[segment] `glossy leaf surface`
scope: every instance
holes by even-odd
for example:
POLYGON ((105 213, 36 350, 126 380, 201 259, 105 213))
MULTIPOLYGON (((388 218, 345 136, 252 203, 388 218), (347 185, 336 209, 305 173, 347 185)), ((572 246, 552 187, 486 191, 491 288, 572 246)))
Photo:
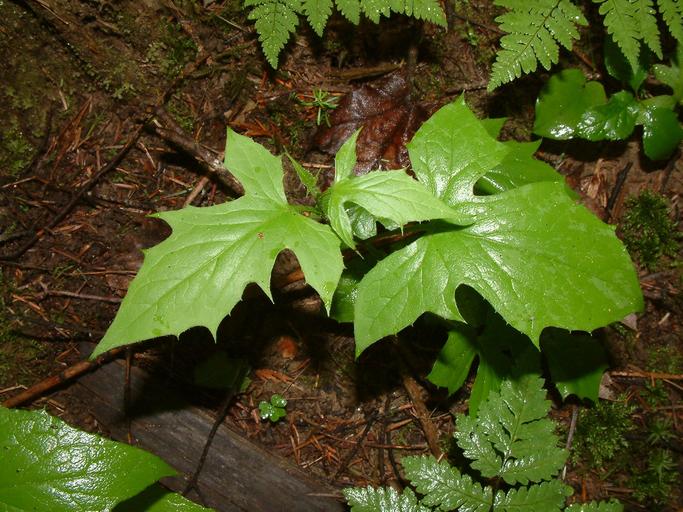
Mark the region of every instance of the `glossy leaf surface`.
POLYGON ((141 493, 126 501, 121 503, 114 508, 113 512, 206 512, 214 510, 199 505, 185 498, 180 494, 171 492, 159 484, 156 484, 146 489, 141 493))
POLYGON ((365 488, 348 488, 343 490, 343 494, 351 508, 351 512, 430 512, 430 509, 420 505, 416 497, 410 488, 406 488, 401 494, 397 493, 393 488, 376 488, 369 487, 365 488))
POLYGON ((0 509, 11 511, 23 511, 42 510, 55 512, 94 511, 110 511, 116 504, 137 494, 162 477, 174 475, 175 471, 158 457, 131 446, 115 442, 74 429, 62 421, 42 411, 11 410, 0 407, 0 452, 2 456, 0 467, 0 509))
POLYGON ((96 349, 93 357, 114 347, 165 335, 177 335, 194 326, 205 326, 215 335, 218 325, 240 299, 248 283, 256 283, 269 297, 271 271, 277 255, 287 247, 296 254, 307 281, 318 293, 328 309, 343 268, 339 240, 328 226, 322 225, 302 215, 286 202, 283 186, 281 161, 250 139, 229 131, 226 147, 225 165, 245 186, 245 195, 237 200, 205 208, 190 207, 179 211, 156 214, 172 226, 173 232, 168 239, 146 252, 143 265, 130 287, 112 324, 96 349))

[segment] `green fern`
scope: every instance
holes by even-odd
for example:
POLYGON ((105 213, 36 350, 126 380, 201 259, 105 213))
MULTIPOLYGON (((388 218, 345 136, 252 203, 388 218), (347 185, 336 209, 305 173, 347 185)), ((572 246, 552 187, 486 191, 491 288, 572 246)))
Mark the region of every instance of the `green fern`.
MULTIPOLYGON (((481 477, 504 480, 511 488, 495 490, 492 485, 484 485, 443 461, 426 456, 409 456, 401 459, 407 477, 422 498, 418 500, 413 491, 408 488, 400 495, 392 489, 356 488, 343 490, 352 512, 427 512, 433 510, 471 512, 550 512, 562 510, 567 496, 572 495, 572 489, 559 480, 552 478, 565 463, 567 452, 557 447, 558 439, 553 432, 555 425, 547 416, 550 404, 545 398, 542 379, 530 373, 516 381, 505 381, 499 393, 492 392, 480 408, 476 419, 463 415, 457 415, 455 438, 465 457, 472 460, 471 467, 478 470, 481 477)), ((574 504, 565 509, 566 512, 619 512, 623 509, 620 503, 613 502, 574 504)))
POLYGON ((673 36, 679 43, 683 44, 683 0, 658 0, 657 3, 658 8, 666 25, 673 36))
POLYGON ((579 37, 577 25, 586 25, 587 21, 580 10, 568 0, 541 0, 534 2, 528 2, 524 0, 495 0, 495 4, 504 7, 510 11, 495 19, 506 34, 500 40, 501 48, 497 54, 488 88, 489 92, 503 84, 520 77, 522 73, 529 73, 536 70, 538 61, 546 69, 550 69, 551 65, 557 63, 559 58, 559 44, 571 50, 573 40, 579 37))
POLYGON ((643 41, 659 59, 663 58, 659 29, 657 24, 656 11, 653 4, 653 0, 635 0, 634 4, 635 8, 636 19, 639 24, 639 32, 643 41))
POLYGON ((608 33, 617 44, 633 68, 637 67, 639 53, 640 49, 639 38, 639 32, 641 21, 638 17, 639 13, 636 7, 636 2, 629 0, 593 0, 594 3, 600 4, 599 12, 604 18, 603 22, 608 33))
MULTIPOLYGON (((244 0, 245 8, 252 8, 249 14, 249 19, 253 20, 266 58, 273 68, 277 68, 279 55, 288 40, 297 27, 299 15, 305 15, 306 19, 317 35, 322 37, 326 24, 333 11, 333 0, 244 0)), ((346 0, 334 0, 334 4, 344 17, 354 24, 359 24, 361 12, 376 24, 382 16, 388 17, 392 12, 409 16, 446 27, 446 18, 438 0, 346 0)))

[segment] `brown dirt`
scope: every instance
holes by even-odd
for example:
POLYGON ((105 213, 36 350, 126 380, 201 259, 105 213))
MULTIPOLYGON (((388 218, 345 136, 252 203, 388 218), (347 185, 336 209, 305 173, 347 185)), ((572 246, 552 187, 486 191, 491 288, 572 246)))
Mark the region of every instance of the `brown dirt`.
MULTIPOLYGON (((48 224, 81 187, 115 156, 130 138, 149 106, 162 105, 189 137, 217 156, 223 147, 226 124, 279 152, 286 148, 295 157, 325 172, 333 158, 313 148, 317 110, 295 100, 319 88, 340 96, 375 78, 374 66, 413 67, 413 98, 428 112, 466 92, 469 104, 481 115, 510 117, 503 137, 529 140, 535 98, 547 76, 541 72, 489 96, 483 91, 498 37, 489 3, 472 2, 453 16, 451 32, 429 27, 417 39, 412 21, 353 27, 335 18, 322 41, 304 29, 287 48, 277 73, 268 68, 238 1, 218 1, 203 9, 198 3, 167 0, 58 0, 51 3, 28 1, 0 2, 0 59, 6 67, 0 91, 3 141, 13 140, 14 147, 0 146, 0 224, 17 236, 0 244, 2 255, 18 249, 34 231, 48 224), (347 80, 349 69, 369 77, 347 80), (410 42, 417 44, 417 59, 411 63, 410 42), (185 67, 185 79, 173 85, 185 67)), ((150 343, 136 353, 135 363, 191 386, 193 365, 219 348, 248 358, 253 370, 250 388, 231 408, 228 419, 246 434, 338 486, 392 483, 401 479, 392 466, 404 454, 429 452, 413 403, 404 390, 391 341, 379 343, 358 362, 353 362, 353 340, 348 329, 318 316, 316 296, 297 285, 280 290, 273 307, 262 294, 252 293, 222 325, 217 346, 201 328, 182 335, 180 343, 150 343), (256 412, 259 401, 277 392, 286 395, 290 403, 286 420, 274 425, 260 421, 256 412)), ((202 181, 206 169, 168 142, 146 129, 120 164, 100 178, 69 214, 54 227, 40 231, 39 241, 18 260, 2 263, 3 312, 0 322, 0 400, 80 359, 76 341, 98 341, 116 312, 117 303, 142 261, 141 249, 155 244, 169 234, 163 222, 145 217, 152 212, 181 208, 194 190, 196 207, 223 202, 233 193, 217 180, 202 181)), ((621 218, 625 198, 646 188, 667 195, 679 220, 683 185, 683 157, 656 165, 641 159, 638 139, 621 144, 544 143, 538 156, 558 168, 596 214, 615 223, 621 218), (606 209, 619 173, 628 161, 634 164, 609 213, 606 209)), ((683 300, 680 262, 656 273, 640 271, 647 304, 634 332, 605 329, 615 368, 662 371, 668 354, 683 354, 683 300)), ((99 429, 85 404, 61 392, 33 402, 90 431, 99 429)), ((622 489, 579 470, 571 467, 569 480, 584 498, 619 497, 635 510, 642 510, 622 489)), ((449 399, 427 385, 432 393, 426 400, 443 441, 452 432, 452 413, 466 408, 464 391, 449 399)), ((643 379, 615 381, 616 389, 634 395, 643 379)), ((216 407, 221 397, 198 390, 195 402, 216 407)), ((288 191, 295 199, 304 200, 298 181, 288 176, 288 191)), ((668 387, 673 407, 680 407, 680 385, 668 387)), ((673 408, 671 416, 680 435, 680 409, 673 408)), ((568 406, 556 414, 566 424, 570 421, 568 406)), ((568 65, 581 64, 576 55, 568 54, 568 65)), ((424 351, 433 357, 434 346, 424 351)))

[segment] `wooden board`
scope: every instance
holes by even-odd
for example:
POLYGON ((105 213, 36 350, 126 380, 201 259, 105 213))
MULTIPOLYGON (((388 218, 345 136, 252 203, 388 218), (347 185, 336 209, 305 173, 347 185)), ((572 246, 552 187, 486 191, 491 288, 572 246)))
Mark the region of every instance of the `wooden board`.
MULTIPOLYGON (((227 426, 224 422, 218 429, 199 479, 199 487, 207 505, 219 511, 280 512, 334 512, 348 510, 342 503, 330 496, 339 492, 312 478, 285 459, 266 451, 227 426)), ((188 405, 138 368, 133 368, 131 383, 131 409, 129 416, 136 445, 162 457, 182 475, 192 475, 214 420, 207 410, 188 405)), ((124 367, 122 361, 115 361, 80 379, 70 390, 86 403, 94 416, 110 433, 112 438, 122 441, 126 440, 128 430, 126 418, 123 413, 124 367)), ((182 491, 186 480, 180 476, 162 480, 163 484, 175 491, 182 491)), ((189 497, 196 500, 197 496, 191 493, 189 497)))

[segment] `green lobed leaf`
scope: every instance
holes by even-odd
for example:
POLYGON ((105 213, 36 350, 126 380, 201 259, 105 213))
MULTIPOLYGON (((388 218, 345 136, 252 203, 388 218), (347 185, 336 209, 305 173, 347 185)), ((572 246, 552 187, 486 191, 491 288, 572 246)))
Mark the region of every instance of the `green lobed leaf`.
POLYGON ((683 138, 683 131, 677 117, 676 113, 666 108, 652 107, 646 107, 641 113, 643 128, 643 145, 645 154, 652 160, 662 160, 668 158, 677 148, 683 138))
MULTIPOLYGON (((475 188, 479 193, 492 194, 507 191, 531 183, 546 181, 564 181, 564 177, 548 164, 532 157, 540 146, 542 140, 530 142, 519 142, 510 140, 503 143, 510 150, 503 160, 477 182, 475 188)), ((569 187, 566 192, 571 194, 569 187)))
POLYGON ((430 373, 427 375, 427 379, 434 385, 447 388, 450 396, 462 387, 468 375, 477 353, 475 346, 472 341, 474 333, 464 324, 449 331, 447 340, 439 353, 430 373))
POLYGON ((48 510, 52 512, 67 511, 110 511, 116 504, 137 494, 162 477, 174 475, 175 471, 159 458, 132 446, 115 442, 72 428, 58 418, 52 417, 43 411, 12 410, 0 407, 0 451, 2 458, 0 469, 0 508, 13 511, 48 510))
POLYGON ((291 163, 299 179, 311 196, 317 200, 322 192, 317 185, 317 178, 290 155, 286 154, 291 163))
POLYGON ((301 9, 301 0, 244 0, 244 7, 252 7, 248 18, 255 21, 255 26, 266 59, 273 68, 277 69, 279 54, 291 35, 295 31, 298 24, 298 13, 301 9))
POLYGON ((387 219, 401 226, 414 221, 424 221, 438 218, 455 217, 456 213, 433 195, 426 187, 413 179, 402 171, 374 171, 365 175, 346 179, 336 182, 325 192, 324 209, 331 226, 343 242, 349 247, 355 249, 351 220, 346 210, 347 204, 355 204, 379 219, 387 219))
POLYGON ((547 329, 542 337, 541 344, 550 372, 552 380, 564 400, 570 395, 574 395, 581 399, 587 399, 597 402, 602 375, 608 366, 607 354, 598 340, 587 334, 576 334, 556 329, 547 329))
POLYGON ((623 505, 617 501, 611 500, 608 502, 593 502, 581 504, 573 504, 566 508, 565 512, 623 512, 623 505))
POLYGON ((508 380, 503 382, 500 393, 492 392, 480 407, 476 418, 459 414, 456 418, 457 431, 454 435, 465 456, 473 460, 471 466, 481 472, 484 477, 501 477, 509 484, 535 482, 550 479, 563 465, 567 456, 567 451, 557 447, 558 439, 554 432, 554 423, 546 417, 551 404, 545 399, 542 379, 535 374, 527 374, 514 381, 508 380))
POLYGON ((640 39, 638 15, 636 4, 630 0, 593 0, 593 2, 600 5, 599 12, 604 18, 603 22, 608 33, 617 44, 632 67, 636 69, 638 60, 640 47, 639 40, 640 39))
POLYGON ((552 76, 537 99, 535 108, 536 114, 533 130, 535 134, 545 137, 560 140, 567 140, 576 136, 576 129, 585 111, 592 107, 605 104, 607 100, 603 87, 599 82, 593 81, 587 82, 583 73, 578 69, 567 69, 552 76))
POLYGON ((478 482, 474 482, 469 475, 463 475, 446 461, 437 462, 432 456, 406 456, 401 461, 407 477, 419 493, 425 496, 421 501, 426 505, 432 507, 436 506, 441 510, 458 510, 462 512, 488 512, 491 508, 493 499, 491 487, 483 487, 478 482))
POLYGON ((397 493, 393 488, 376 488, 369 487, 365 488, 347 488, 342 491, 347 502, 351 508, 351 512, 430 512, 430 510, 419 503, 416 497, 410 488, 406 488, 401 494, 397 493))
POLYGON ((573 492, 572 488, 557 480, 553 480, 528 487, 524 487, 507 491, 498 491, 495 497, 493 509, 494 512, 550 512, 561 511, 567 496, 570 496, 573 492))
POLYGON ((356 152, 356 147, 357 139, 362 128, 359 128, 344 142, 338 151, 335 156, 335 167, 334 184, 345 180, 353 176, 353 171, 357 161, 356 152))
POLYGON ((466 228, 457 228, 427 235, 385 258, 365 276, 359 285, 355 313, 356 355, 374 342, 411 324, 423 313, 430 312, 451 320, 463 320, 454 298, 456 288, 463 284, 469 285, 482 295, 506 321, 537 344, 541 331, 548 326, 588 331, 618 320, 643 306, 636 273, 625 249, 615 236, 613 228, 603 223, 584 208, 567 197, 562 184, 545 182, 532 184, 487 198, 487 203, 481 206, 476 223, 466 228))
POLYGON ((171 492, 159 484, 156 484, 149 487, 139 494, 117 505, 112 512, 138 512, 142 511, 149 512, 205 512, 213 510, 208 508, 203 507, 186 499, 180 494, 171 492))
POLYGON ((322 37, 324 29, 332 12, 333 3, 332 0, 302 0, 303 11, 304 11, 311 26, 318 36, 322 37))
POLYGON ((590 107, 584 112, 576 126, 576 136, 592 141, 607 140, 626 140, 634 130, 640 111, 640 106, 632 94, 626 91, 621 91, 614 94, 606 104, 590 107))
POLYGON ((155 215, 169 223, 173 230, 171 236, 160 244, 146 251, 143 265, 130 287, 113 322, 92 355, 94 357, 112 348, 164 335, 177 335, 194 326, 206 326, 215 337, 218 325, 240 299, 246 286, 255 282, 269 297, 271 272, 277 255, 284 249, 290 249, 296 254, 307 281, 319 294, 328 310, 343 267, 338 239, 329 227, 320 224, 298 213, 296 209, 286 203, 283 190, 281 160, 272 156, 266 149, 247 138, 229 131, 225 160, 226 165, 245 187, 245 196, 230 202, 206 208, 189 207, 175 212, 166 212, 155 215))

